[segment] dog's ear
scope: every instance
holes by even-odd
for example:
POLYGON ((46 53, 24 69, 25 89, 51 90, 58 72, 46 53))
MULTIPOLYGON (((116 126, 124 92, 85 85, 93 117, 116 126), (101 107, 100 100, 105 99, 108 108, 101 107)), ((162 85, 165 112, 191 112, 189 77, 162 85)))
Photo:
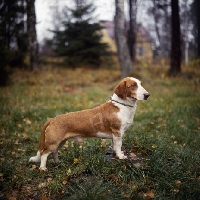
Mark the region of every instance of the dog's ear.
POLYGON ((126 80, 123 80, 115 87, 114 92, 118 97, 124 100, 126 99, 127 95, 126 80))

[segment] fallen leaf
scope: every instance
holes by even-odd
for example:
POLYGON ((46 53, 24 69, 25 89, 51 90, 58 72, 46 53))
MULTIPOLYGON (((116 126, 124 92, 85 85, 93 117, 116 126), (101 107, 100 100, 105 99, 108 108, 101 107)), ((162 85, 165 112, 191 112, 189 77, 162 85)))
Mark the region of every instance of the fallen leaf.
POLYGON ((45 182, 43 182, 39 184, 38 187, 39 189, 45 187, 46 187, 47 183, 45 182))
POLYGON ((27 124, 31 124, 31 122, 28 118, 26 121, 27 124))
POLYGON ((16 170, 18 172, 20 172, 22 169, 23 168, 17 167, 16 170))
POLYGON ((19 145, 17 144, 22 144, 18 142, 20 141, 17 139, 14 144, 19 145))
POLYGON ((136 147, 140 147, 141 145, 141 143, 139 142, 137 142, 133 145, 136 147))
POLYGON ((175 183, 178 187, 179 186, 183 183, 179 180, 176 180, 175 183))
POLYGON ((138 160, 138 159, 137 155, 131 152, 129 156, 131 160, 138 160))
POLYGON ((66 179, 61 182, 63 183, 61 184, 66 185, 68 181, 66 179))
POLYGON ((151 190, 149 191, 145 193, 144 193, 143 197, 144 195, 145 200, 153 199, 155 196, 155 191, 153 190, 151 190))
POLYGON ((45 196, 43 194, 40 198, 40 200, 47 200, 49 199, 45 196))
POLYGON ((152 144, 152 148, 154 149, 158 147, 157 146, 156 144, 152 144))
POLYGON ((179 190, 177 189, 172 189, 171 192, 175 194, 179 193, 179 190))
POLYGON ((48 183, 52 181, 53 180, 50 176, 48 179, 47 177, 47 181, 48 183))
POLYGON ((23 133, 22 135, 24 139, 27 139, 28 138, 28 134, 27 133, 23 133))
POLYGON ((35 165, 31 165, 33 166, 30 168, 30 170, 34 170, 38 167, 35 165))
POLYGON ((18 127, 21 128, 22 128, 22 124, 18 124, 18 127))
POLYGON ((67 175, 70 175, 72 171, 71 171, 70 167, 67 172, 67 175))

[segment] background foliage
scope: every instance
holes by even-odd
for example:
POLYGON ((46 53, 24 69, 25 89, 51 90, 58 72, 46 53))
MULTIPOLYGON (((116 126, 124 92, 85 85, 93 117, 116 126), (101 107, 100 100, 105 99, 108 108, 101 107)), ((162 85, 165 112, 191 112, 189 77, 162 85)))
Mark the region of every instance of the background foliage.
POLYGON ((53 46, 56 53, 60 56, 66 56, 67 62, 71 67, 77 67, 77 65, 84 64, 89 66, 96 67, 100 66, 101 62, 101 56, 107 54, 106 50, 107 46, 105 43, 101 43, 102 34, 101 31, 102 28, 99 23, 92 22, 92 16, 95 10, 94 6, 92 4, 85 1, 76 1, 75 9, 65 8, 65 13, 63 23, 62 21, 63 26, 62 30, 53 31, 55 34, 53 40, 53 46))

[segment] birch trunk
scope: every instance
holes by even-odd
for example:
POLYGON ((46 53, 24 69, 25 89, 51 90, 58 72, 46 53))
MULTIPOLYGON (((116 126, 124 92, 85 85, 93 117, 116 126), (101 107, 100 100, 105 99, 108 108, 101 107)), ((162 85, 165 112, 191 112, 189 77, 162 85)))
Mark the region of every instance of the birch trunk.
POLYGON ((124 24, 125 23, 124 16, 124 0, 115 0, 116 9, 115 20, 115 35, 118 52, 118 56, 121 72, 121 77, 123 78, 127 76, 129 76, 133 69, 132 64, 130 57, 129 50, 128 52, 128 47, 125 35, 124 24))
POLYGON ((35 6, 35 0, 26 0, 27 6, 27 24, 28 42, 29 49, 30 63, 30 70, 36 70, 38 67, 38 46, 36 30, 36 23, 35 6))
POLYGON ((136 31, 137 27, 136 22, 137 4, 137 0, 129 0, 129 18, 130 20, 129 25, 130 23, 129 28, 129 33, 128 38, 129 36, 128 44, 129 42, 128 47, 129 45, 130 56, 132 61, 135 61, 136 53, 136 31))

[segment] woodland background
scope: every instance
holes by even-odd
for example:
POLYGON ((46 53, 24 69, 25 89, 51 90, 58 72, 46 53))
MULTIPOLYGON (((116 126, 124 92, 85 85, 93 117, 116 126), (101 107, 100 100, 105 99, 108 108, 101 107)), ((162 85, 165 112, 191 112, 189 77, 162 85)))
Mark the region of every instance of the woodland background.
POLYGON ((154 54, 152 60, 138 60, 134 58, 135 44, 135 25, 137 21, 137 6, 139 1, 130 0, 125 2, 130 7, 128 17, 124 17, 124 1, 116 0, 114 5, 116 9, 115 30, 118 52, 114 54, 108 51, 108 44, 100 42, 102 38, 101 25, 91 17, 95 7, 90 1, 77 0, 67 8, 63 8, 62 23, 51 31, 53 37, 45 39, 42 44, 38 44, 35 26, 37 22, 33 0, 1 0, 0 7, 0 99, 0 199, 64 199, 145 199, 180 200, 185 199, 200 200, 200 97, 199 20, 199 1, 174 0, 170 1, 148 0, 150 5, 148 15, 155 22, 154 26, 144 28, 154 30, 152 47, 154 54), (128 156, 128 160, 119 160, 112 157, 111 145, 109 140, 89 139, 80 144, 73 141, 68 141, 60 152, 61 163, 56 166, 50 157, 47 164, 48 172, 40 173, 38 163, 28 163, 29 158, 36 153, 42 125, 50 118, 65 113, 94 107, 107 101, 112 94, 115 86, 124 76, 132 76, 141 79, 144 87, 151 95, 147 101, 138 103, 137 110, 133 124, 123 138, 123 150, 128 156), (129 31, 124 31, 125 20, 129 25, 129 31), (137 159, 133 159, 133 153, 137 155, 137 159))

